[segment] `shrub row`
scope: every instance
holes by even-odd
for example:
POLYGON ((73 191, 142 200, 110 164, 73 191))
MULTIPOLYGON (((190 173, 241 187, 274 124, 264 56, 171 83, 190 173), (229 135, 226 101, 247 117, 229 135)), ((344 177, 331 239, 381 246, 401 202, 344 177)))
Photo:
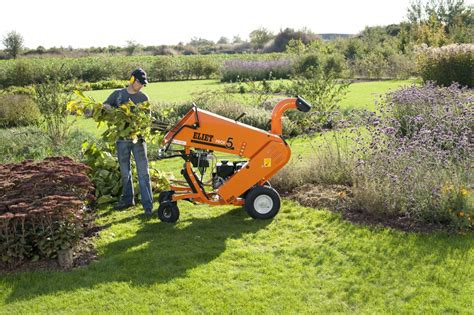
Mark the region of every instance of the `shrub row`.
MULTIPOLYGON (((130 73, 134 68, 141 67, 148 72, 150 81, 160 81, 217 78, 219 74, 219 69, 224 60, 237 58, 231 55, 207 55, 205 56, 136 56, 126 57, 122 56, 104 57, 60 58, 34 58, 0 61, 0 88, 4 89, 10 86, 24 86, 43 83, 50 79, 55 79, 61 82, 97 82, 107 80, 128 80, 130 73)), ((238 58, 248 60, 263 60, 279 58, 280 54, 249 54, 238 58)))
MULTIPOLYGON (((404 55, 394 55, 386 57, 374 53, 355 60, 346 60, 343 55, 334 53, 330 54, 302 54, 302 55, 274 53, 270 54, 229 55, 179 56, 93 57, 71 58, 34 58, 0 61, 0 89, 5 89, 11 86, 20 87, 43 83, 52 78, 64 83, 88 82, 80 89, 100 89, 117 87, 117 80, 127 80, 131 70, 137 67, 141 67, 147 70, 150 82, 197 79, 219 78, 224 82, 231 82, 249 80, 260 80, 274 78, 287 78, 291 75, 305 72, 308 67, 321 66, 326 73, 332 72, 339 77, 358 77, 373 78, 388 77, 405 78, 414 74, 414 64, 410 58, 404 55)), ((120 86, 124 83, 119 81, 120 86)))
MULTIPOLYGON (((129 81, 125 80, 102 80, 97 82, 82 82, 74 81, 63 85, 63 90, 66 92, 72 92, 77 90, 82 91, 86 91, 108 89, 117 89, 126 87, 129 81)), ((17 87, 19 86, 11 86, 0 91, 0 96, 25 95, 34 96, 35 92, 35 85, 17 87)))
POLYGON ((407 79, 410 77, 417 75, 416 64, 411 56, 402 54, 393 54, 386 57, 382 54, 373 52, 354 60, 347 61, 347 68, 348 72, 345 76, 352 78, 380 79, 385 78, 407 79))
MULTIPOLYGON (((29 59, 14 61, 0 61, 0 88, 5 89, 12 86, 21 87, 45 82, 50 78, 55 78, 62 82, 69 82, 73 89, 90 90, 122 87, 126 83, 131 69, 141 67, 147 70, 151 82, 196 79, 220 78, 224 82, 286 78, 294 74, 303 73, 308 66, 322 66, 325 72, 333 72, 337 77, 390 78, 406 78, 415 74, 414 63, 407 57, 403 55, 394 55, 386 59, 382 56, 369 55, 365 58, 354 61, 346 61, 342 55, 330 55, 323 58, 312 55, 305 55, 294 58, 287 55, 276 55, 272 54, 268 56, 257 55, 252 58, 240 56, 233 59, 216 56, 191 56, 127 57, 66 59, 52 58, 50 63, 46 63, 40 59, 33 61, 29 59)), ((23 90, 15 88, 14 91, 6 90, 7 93, 28 94, 30 89, 23 90)))
POLYGON ((430 48, 426 46, 422 46, 418 53, 418 57, 417 61, 418 69, 424 81, 433 81, 442 86, 449 86, 453 83, 456 82, 463 86, 474 87, 474 44, 453 44, 437 48, 430 48))
POLYGON ((73 162, 70 158, 63 157, 48 158, 40 162, 34 162, 29 160, 16 164, 8 164, 0 165, 0 254, 2 263, 11 265, 20 263, 28 259, 51 258, 56 257, 58 250, 71 248, 77 243, 83 234, 84 229, 90 222, 90 214, 85 211, 85 204, 93 200, 93 195, 90 194, 93 189, 91 182, 86 174, 89 170, 87 166, 73 162))
POLYGON ((288 78, 293 72, 293 60, 289 58, 284 58, 277 60, 263 60, 259 61, 241 60, 229 60, 224 62, 221 71, 221 81, 226 82, 235 82, 247 80, 285 79, 288 78))
POLYGON ((225 61, 221 68, 221 81, 226 82, 231 82, 251 80, 286 79, 293 75, 303 74, 310 68, 319 68, 325 73, 340 78, 392 78, 405 79, 416 74, 415 63, 409 56, 398 54, 391 55, 387 57, 379 54, 373 53, 355 60, 346 60, 343 55, 335 53, 328 54, 318 53, 307 53, 283 57, 277 60, 263 60, 255 61, 238 59, 225 61))

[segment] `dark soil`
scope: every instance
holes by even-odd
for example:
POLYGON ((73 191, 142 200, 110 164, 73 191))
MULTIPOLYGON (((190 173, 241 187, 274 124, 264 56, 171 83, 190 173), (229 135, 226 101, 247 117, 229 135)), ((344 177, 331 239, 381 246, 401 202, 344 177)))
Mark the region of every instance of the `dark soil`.
POLYGON ((445 225, 425 222, 417 220, 408 216, 385 215, 381 213, 369 213, 358 208, 353 200, 353 195, 350 187, 341 185, 318 185, 306 184, 285 195, 286 197, 308 207, 317 208, 325 208, 341 214, 344 219, 352 223, 356 224, 376 227, 377 226, 388 227, 406 232, 425 233, 430 233, 438 231, 449 231, 445 225))

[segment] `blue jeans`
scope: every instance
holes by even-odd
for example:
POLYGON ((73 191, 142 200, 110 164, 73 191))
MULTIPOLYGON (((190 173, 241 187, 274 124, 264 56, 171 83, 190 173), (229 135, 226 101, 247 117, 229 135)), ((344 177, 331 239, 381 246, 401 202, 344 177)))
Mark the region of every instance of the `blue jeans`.
POLYGON ((131 160, 131 153, 133 152, 137 170, 139 187, 141 195, 141 201, 145 212, 151 212, 153 209, 153 198, 150 178, 148 166, 147 151, 146 143, 141 140, 134 144, 131 140, 118 140, 116 144, 123 186, 123 191, 121 199, 121 203, 130 204, 134 202, 134 192, 132 179, 131 160))

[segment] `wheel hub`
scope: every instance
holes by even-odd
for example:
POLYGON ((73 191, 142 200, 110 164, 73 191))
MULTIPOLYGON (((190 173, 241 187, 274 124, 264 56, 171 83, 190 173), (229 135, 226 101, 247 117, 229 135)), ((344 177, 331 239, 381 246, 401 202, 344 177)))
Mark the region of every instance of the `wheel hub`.
POLYGON ((172 214, 172 212, 170 208, 166 208, 165 210, 164 208, 163 215, 165 218, 170 218, 172 214))
POLYGON ((261 195, 257 197, 256 197, 253 204, 256 211, 261 214, 266 214, 270 212, 272 210, 273 206, 273 201, 271 197, 267 195, 261 195))

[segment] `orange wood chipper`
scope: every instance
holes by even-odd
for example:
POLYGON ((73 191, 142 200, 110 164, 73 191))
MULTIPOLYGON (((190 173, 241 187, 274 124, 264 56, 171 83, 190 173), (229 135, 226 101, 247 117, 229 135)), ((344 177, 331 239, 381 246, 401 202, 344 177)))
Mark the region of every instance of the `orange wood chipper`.
POLYGON ((177 184, 172 184, 169 190, 161 192, 158 199, 159 203, 158 214, 161 221, 168 222, 176 222, 179 217, 179 210, 176 201, 185 200, 195 203, 205 203, 211 205, 231 205, 244 206, 248 214, 254 219, 266 219, 273 218, 278 212, 280 208, 280 197, 277 191, 271 187, 268 181, 273 176, 289 161, 291 153, 290 147, 282 137, 282 117, 285 111, 292 109, 308 112, 312 106, 301 97, 285 99, 278 103, 272 111, 270 131, 265 131, 245 124, 238 121, 244 114, 233 120, 199 108, 195 104, 188 112, 164 137, 164 146, 160 151, 160 159, 179 157, 183 158, 185 162, 181 172, 185 180, 177 184), (235 161, 226 160, 218 161, 214 155, 214 151, 226 153, 236 157, 235 161), (204 173, 210 168, 212 177, 207 184, 203 182, 204 173), (179 150, 173 149, 177 145, 183 147, 179 150), (195 170, 202 175, 196 174, 195 170))

